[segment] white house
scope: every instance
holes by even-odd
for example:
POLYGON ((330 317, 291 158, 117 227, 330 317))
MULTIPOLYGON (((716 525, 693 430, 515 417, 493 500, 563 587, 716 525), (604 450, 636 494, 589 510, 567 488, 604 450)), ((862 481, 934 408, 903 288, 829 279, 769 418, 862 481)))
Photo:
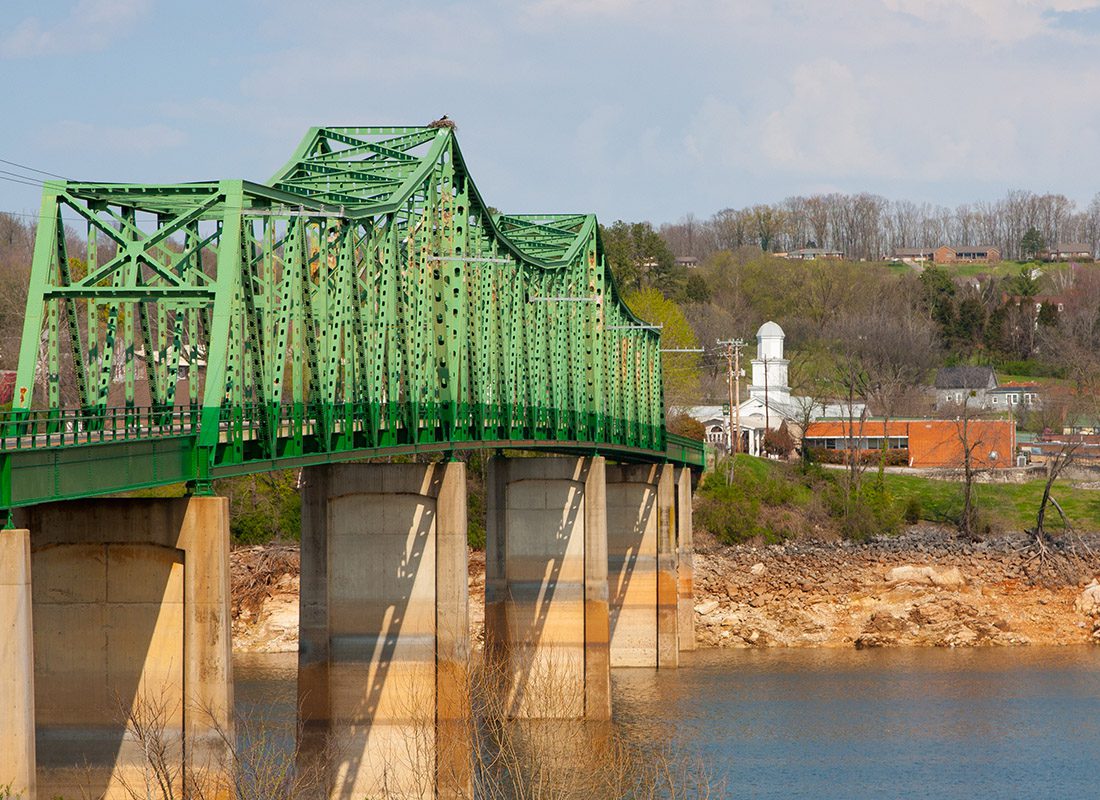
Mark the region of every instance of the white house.
MULTIPOLYGON (((777 323, 768 320, 757 330, 757 356, 751 362, 751 383, 748 388, 748 398, 738 406, 743 451, 753 455, 762 455, 765 430, 778 430, 785 421, 789 424, 799 424, 806 418, 808 410, 811 420, 827 417, 848 417, 849 409, 833 403, 822 403, 811 398, 792 395, 789 386, 789 361, 785 357, 785 334, 777 323)), ((731 444, 730 427, 739 422, 732 413, 728 419, 720 406, 697 406, 687 410, 690 415, 704 424, 707 441, 726 451, 731 444)), ((851 411, 856 417, 863 413, 863 404, 857 404, 851 411)))

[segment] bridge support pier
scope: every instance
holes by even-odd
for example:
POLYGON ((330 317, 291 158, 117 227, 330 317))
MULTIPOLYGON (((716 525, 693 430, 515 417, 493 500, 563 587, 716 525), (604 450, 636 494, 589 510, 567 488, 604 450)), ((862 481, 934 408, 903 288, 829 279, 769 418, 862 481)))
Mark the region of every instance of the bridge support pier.
POLYGON ((302 766, 308 769, 323 763, 330 797, 462 798, 470 795, 470 751, 466 729, 468 640, 466 514, 466 474, 463 462, 426 464, 353 464, 312 467, 304 473, 301 562, 301 628, 299 658, 299 695, 302 766))
POLYGON ((505 685, 505 714, 530 719, 610 719, 610 699, 605 462, 601 457, 507 458, 491 458, 487 475, 486 646, 488 656, 502 672, 505 685))
POLYGON ((674 474, 672 465, 635 465, 607 466, 608 577, 610 598, 610 654, 612 666, 677 667, 679 647, 677 630, 678 612, 678 592, 674 474))
POLYGON ((674 471, 675 509, 678 584, 677 621, 679 648, 681 652, 694 651, 696 646, 694 616, 693 553, 692 478, 691 469, 687 467, 675 467, 674 471))
POLYGON ((167 499, 100 499, 49 504, 29 508, 23 515, 30 533, 33 597, 34 699, 38 796, 127 798, 142 792, 158 770, 170 772, 180 784, 175 791, 191 791, 202 780, 207 795, 216 794, 226 756, 223 737, 232 737, 232 709, 228 499, 213 497, 187 497, 167 499), (165 748, 163 760, 145 755, 160 744, 165 748))
POLYGON ((0 530, 0 787, 7 787, 14 796, 34 800, 36 780, 35 771, 34 691, 30 537, 28 529, 0 530))

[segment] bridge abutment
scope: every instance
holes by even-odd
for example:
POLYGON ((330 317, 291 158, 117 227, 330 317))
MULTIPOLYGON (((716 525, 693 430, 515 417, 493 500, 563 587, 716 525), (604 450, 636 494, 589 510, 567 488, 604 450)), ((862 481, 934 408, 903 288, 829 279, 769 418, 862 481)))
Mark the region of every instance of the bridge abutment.
POLYGON ((678 663, 678 590, 674 475, 672 465, 623 464, 607 467, 608 576, 610 597, 610 654, 612 666, 676 667, 678 663))
POLYGON ((38 796, 129 798, 159 776, 179 784, 204 782, 208 796, 222 778, 226 740, 232 736, 232 702, 228 500, 211 496, 162 499, 99 499, 34 506, 22 514, 30 533, 33 610, 34 698, 38 796))
POLYGON ((301 633, 299 657, 299 695, 302 765, 324 763, 330 797, 398 796, 424 798, 468 798, 470 790, 467 681, 468 641, 466 513, 466 474, 463 462, 426 464, 348 464, 309 468, 304 473, 301 566, 301 633))
POLYGON ((34 799, 36 794, 34 716, 34 681, 30 534, 26 529, 0 531, 0 788, 6 787, 13 796, 34 799))
POLYGON ((504 711, 509 716, 536 719, 610 719, 610 697, 605 460, 599 457, 509 458, 491 458, 487 474, 486 648, 492 664, 501 670, 505 686, 504 711))

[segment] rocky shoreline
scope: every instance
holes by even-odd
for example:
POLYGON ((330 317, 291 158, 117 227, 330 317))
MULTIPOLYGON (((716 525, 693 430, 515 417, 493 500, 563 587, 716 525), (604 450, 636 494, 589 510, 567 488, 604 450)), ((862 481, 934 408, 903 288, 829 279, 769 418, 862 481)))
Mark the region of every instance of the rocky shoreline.
MULTIPOLYGON (((1048 558, 1042 566, 1023 535, 1004 535, 976 542, 961 542, 951 530, 923 524, 898 535, 864 542, 799 540, 772 546, 725 546, 698 532, 694 562, 696 635, 699 647, 867 647, 900 646, 1065 645, 1100 641, 1100 536, 1085 537, 1074 554, 1061 553, 1048 558)), ((297 650, 298 612, 298 547, 273 545, 237 549, 232 553, 234 649, 240 652, 293 652, 297 650)), ((483 642, 484 554, 475 552, 470 559, 470 624, 474 643, 483 642)))
POLYGON ((766 547, 725 547, 704 536, 698 536, 695 569, 697 642, 702 647, 877 647, 886 646, 1067 645, 1100 640, 1100 587, 1095 580, 1100 571, 1100 538, 1091 537, 1079 544, 1076 556, 1064 553, 1050 557, 1042 567, 1024 535, 1003 535, 976 542, 961 542, 952 530, 920 524, 898 536, 877 538, 865 543, 801 541, 766 547))

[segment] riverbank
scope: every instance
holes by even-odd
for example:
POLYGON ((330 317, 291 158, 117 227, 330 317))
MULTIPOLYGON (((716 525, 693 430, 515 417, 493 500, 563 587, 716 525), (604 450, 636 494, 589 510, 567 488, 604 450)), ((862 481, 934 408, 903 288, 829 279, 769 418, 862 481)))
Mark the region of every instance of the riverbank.
MULTIPOLYGON (((768 547, 724 546, 704 534, 696 533, 695 586, 697 640, 700 647, 833 647, 1029 645, 1068 645, 1100 640, 1100 536, 1086 536, 1075 558, 1060 557, 1041 570, 1023 535, 1003 535, 972 543, 960 541, 951 529, 928 525, 911 526, 900 535, 866 542, 794 540, 768 547)), ((234 649, 240 652, 295 652, 298 646, 298 547, 273 545, 237 549, 232 553, 234 649)), ((484 641, 484 553, 473 552, 469 564, 471 633, 475 644, 484 641)))
POLYGON ((1027 645, 1068 645, 1100 640, 1100 587, 1089 588, 1100 571, 1100 537, 1090 536, 1078 547, 1078 557, 1060 556, 1041 566, 1024 535, 1001 535, 976 542, 962 542, 950 528, 918 524, 893 537, 877 538, 865 543, 795 540, 769 547, 727 546, 698 534, 695 567, 697 641, 701 647, 837 647, 1027 645))

